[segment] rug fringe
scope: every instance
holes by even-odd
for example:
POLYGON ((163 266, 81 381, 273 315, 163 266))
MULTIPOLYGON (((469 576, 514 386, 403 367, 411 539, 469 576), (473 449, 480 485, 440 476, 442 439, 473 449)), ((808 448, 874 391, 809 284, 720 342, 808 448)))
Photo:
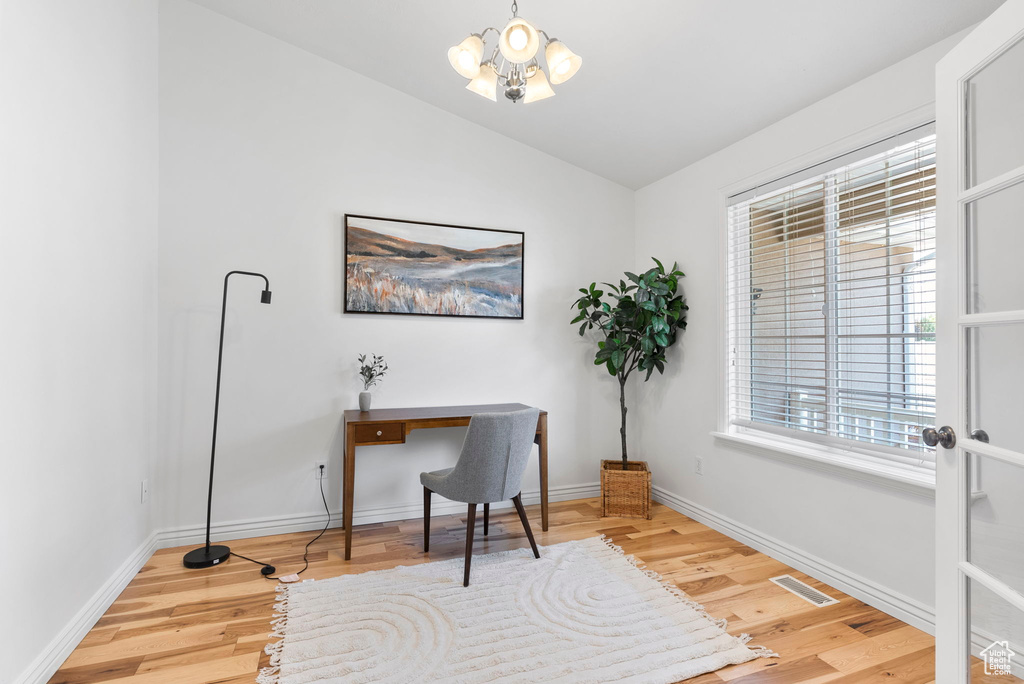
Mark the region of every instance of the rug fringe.
MULTIPOLYGON (((631 554, 627 555, 623 550, 604 534, 599 537, 606 547, 614 551, 646 576, 656 581, 667 591, 685 605, 697 612, 699 616, 710 622, 724 631, 727 630, 728 622, 726 618, 717 619, 708 614, 704 606, 692 599, 676 585, 670 581, 664 579, 657 571, 650 570, 631 554)), ((777 653, 763 646, 747 646, 751 651, 755 653, 758 658, 775 658, 780 657, 777 653)), ((740 643, 747 645, 751 638, 750 634, 743 634, 739 637, 740 643)))
POLYGON ((270 666, 261 669, 256 679, 256 684, 278 684, 280 677, 280 666, 281 654, 284 644, 285 631, 288 623, 289 597, 290 584, 279 584, 276 588, 277 598, 273 608, 274 612, 270 624, 274 628, 269 638, 279 638, 278 642, 270 643, 265 647, 264 652, 270 656, 270 666))

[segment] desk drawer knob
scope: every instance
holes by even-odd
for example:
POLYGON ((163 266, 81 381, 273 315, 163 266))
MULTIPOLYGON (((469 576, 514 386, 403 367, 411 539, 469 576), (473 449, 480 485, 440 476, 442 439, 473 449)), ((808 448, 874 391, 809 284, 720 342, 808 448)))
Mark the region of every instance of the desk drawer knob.
POLYGON ((382 436, 382 431, 378 430, 376 433, 376 434, 378 437, 382 436))

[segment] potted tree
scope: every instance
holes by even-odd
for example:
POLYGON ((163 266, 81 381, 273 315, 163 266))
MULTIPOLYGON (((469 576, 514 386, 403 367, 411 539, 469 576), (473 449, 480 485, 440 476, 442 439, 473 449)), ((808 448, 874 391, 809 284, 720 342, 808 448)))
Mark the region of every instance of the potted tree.
POLYGON ((645 381, 649 380, 654 370, 663 375, 666 360, 665 351, 676 342, 678 333, 686 327, 686 312, 688 308, 683 297, 677 294, 679 278, 684 276, 675 263, 669 272, 658 259, 653 259, 656 265, 641 275, 625 272, 629 282, 621 280, 618 285, 604 283, 608 288, 607 292, 596 288, 596 283, 579 290, 582 294, 573 304, 579 313, 571 323, 580 324, 579 333, 581 337, 596 328, 598 338, 594 364, 605 367, 609 374, 619 380, 621 460, 603 460, 601 467, 602 516, 650 518, 650 471, 645 461, 629 461, 627 453, 625 388, 630 375, 637 370, 645 373, 645 381))

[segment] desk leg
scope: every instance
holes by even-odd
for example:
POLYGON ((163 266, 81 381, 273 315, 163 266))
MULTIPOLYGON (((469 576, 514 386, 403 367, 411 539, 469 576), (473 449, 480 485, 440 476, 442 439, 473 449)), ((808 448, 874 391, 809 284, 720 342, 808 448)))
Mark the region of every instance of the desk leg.
POLYGON ((351 558, 352 526, 355 462, 355 424, 346 424, 345 451, 343 469, 343 525, 345 532, 345 549, 344 558, 347 562, 351 558))
POLYGON ((542 413, 539 417, 539 431, 537 437, 537 442, 539 446, 540 491, 542 519, 542 531, 548 531, 548 449, 547 426, 547 415, 542 413))

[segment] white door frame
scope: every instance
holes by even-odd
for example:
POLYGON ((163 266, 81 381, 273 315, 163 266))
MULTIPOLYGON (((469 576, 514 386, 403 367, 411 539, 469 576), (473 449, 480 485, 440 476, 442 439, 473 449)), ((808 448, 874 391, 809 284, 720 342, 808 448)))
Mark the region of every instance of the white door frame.
POLYGON ((967 434, 965 326, 1024 319, 1024 311, 967 315, 965 202, 1001 188, 1020 175, 1021 168, 966 190, 965 142, 966 126, 965 90, 967 80, 1024 36, 1024 0, 1008 0, 937 64, 936 75, 937 153, 937 321, 937 425, 951 425, 959 438, 954 449, 937 449, 936 532, 936 684, 962 684, 968 681, 970 616, 965 613, 968 576, 980 582, 1008 602, 1024 610, 1024 599, 1013 590, 999 591, 1001 583, 967 562, 967 519, 970 503, 965 450, 1017 463, 1021 454, 971 440, 967 434))

